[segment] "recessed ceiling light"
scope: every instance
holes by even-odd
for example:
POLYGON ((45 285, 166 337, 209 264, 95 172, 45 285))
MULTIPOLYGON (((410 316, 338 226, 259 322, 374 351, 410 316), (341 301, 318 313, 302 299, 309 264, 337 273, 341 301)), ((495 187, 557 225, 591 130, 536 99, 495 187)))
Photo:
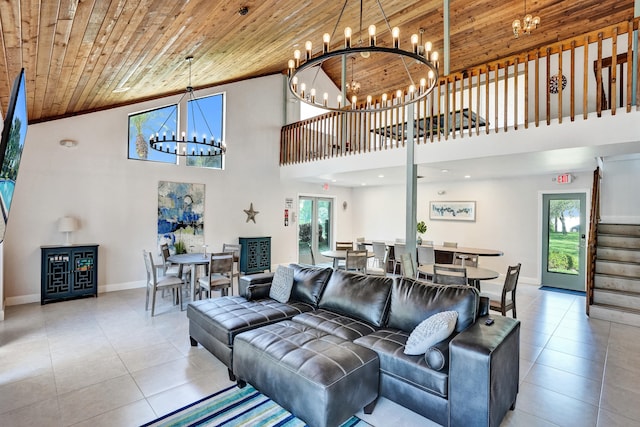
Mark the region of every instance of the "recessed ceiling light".
POLYGON ((464 178, 468 179, 472 177, 470 175, 466 175, 465 174, 464 178))
POLYGON ((361 183, 361 186, 365 186, 368 184, 365 183, 361 183))
POLYGON ((447 173, 450 171, 447 169, 442 169, 441 172, 443 173, 447 173))
POLYGON ((338 181, 336 179, 332 179, 332 183, 333 181, 334 183, 338 181))
POLYGON ((378 178, 384 178, 384 176, 385 175, 382 174, 378 175, 378 178))

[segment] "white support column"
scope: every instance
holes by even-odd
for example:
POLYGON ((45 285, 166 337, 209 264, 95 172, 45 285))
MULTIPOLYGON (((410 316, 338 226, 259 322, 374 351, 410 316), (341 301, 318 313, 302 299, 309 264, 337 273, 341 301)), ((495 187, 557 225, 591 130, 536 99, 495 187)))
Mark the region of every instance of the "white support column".
POLYGON ((405 143, 407 148, 406 179, 406 230, 405 235, 407 252, 412 256, 415 264, 416 258, 416 246, 417 202, 417 167, 415 163, 415 103, 407 105, 407 112, 406 139, 405 143))

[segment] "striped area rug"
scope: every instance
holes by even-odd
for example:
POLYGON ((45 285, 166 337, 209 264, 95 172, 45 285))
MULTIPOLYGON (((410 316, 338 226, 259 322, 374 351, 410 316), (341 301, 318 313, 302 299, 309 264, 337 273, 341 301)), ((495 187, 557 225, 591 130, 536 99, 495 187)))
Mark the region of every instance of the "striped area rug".
MULTIPOLYGON (((241 389, 234 385, 213 394, 144 425, 141 427, 150 427, 223 426, 227 427, 238 426, 283 427, 305 427, 305 423, 256 390, 252 386, 248 385, 241 389)), ((370 425, 354 416, 340 427, 366 427, 370 425)))

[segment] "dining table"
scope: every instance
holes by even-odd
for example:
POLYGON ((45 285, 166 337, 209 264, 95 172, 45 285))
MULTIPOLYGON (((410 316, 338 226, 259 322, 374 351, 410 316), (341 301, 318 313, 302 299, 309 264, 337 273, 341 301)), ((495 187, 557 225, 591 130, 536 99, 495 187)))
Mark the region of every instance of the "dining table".
MULTIPOLYGON (((467 278, 469 285, 473 286, 480 291, 480 280, 491 280, 499 277, 499 273, 489 269, 477 267, 465 266, 467 274, 467 278)), ((434 264, 426 264, 418 267, 418 271, 426 275, 433 275, 434 264)), ((438 265, 449 267, 462 267, 461 265, 447 264, 435 263, 438 265)))
MULTIPOLYGON (((321 254, 322 256, 333 259, 333 269, 338 269, 340 259, 341 260, 346 260, 346 256, 347 250, 329 250, 327 251, 322 251, 321 254)), ((374 253, 371 251, 367 251, 367 258, 370 258, 374 256, 374 253)))
MULTIPOLYGON (((435 263, 448 264, 453 263, 453 257, 455 253, 468 255, 489 256, 503 256, 504 254, 501 250, 485 248, 465 247, 460 246, 454 247, 439 245, 433 245, 435 258, 435 263)), ((399 242, 384 241, 389 250, 389 258, 393 260, 393 250, 396 243, 399 242)), ((371 245, 373 241, 365 241, 364 245, 371 245)), ((426 244, 421 246, 427 246, 426 244)))
POLYGON ((205 253, 201 252, 199 253, 192 253, 176 254, 172 255, 167 258, 168 262, 183 266, 183 271, 185 266, 191 267, 190 292, 193 301, 195 297, 195 290, 197 278, 197 266, 208 266, 211 259, 211 253, 205 253))

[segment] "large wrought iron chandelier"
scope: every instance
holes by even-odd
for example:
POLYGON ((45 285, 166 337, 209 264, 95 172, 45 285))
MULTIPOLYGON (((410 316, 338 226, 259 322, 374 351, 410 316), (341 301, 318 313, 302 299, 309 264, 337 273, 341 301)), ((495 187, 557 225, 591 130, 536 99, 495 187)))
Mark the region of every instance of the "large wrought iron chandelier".
MULTIPOLYGON (((349 112, 380 111, 412 104, 424 98, 433 91, 439 76, 439 59, 438 52, 433 50, 431 41, 422 42, 423 31, 410 37, 411 50, 400 49, 400 32, 398 27, 391 27, 379 0, 376 0, 385 27, 380 34, 375 24, 368 26, 368 43, 362 41, 362 20, 363 0, 360 0, 360 39, 356 43, 352 43, 353 31, 351 27, 345 27, 342 47, 332 48, 331 43, 349 0, 345 1, 334 28, 334 34, 324 33, 321 48, 314 51, 312 41, 306 41, 304 54, 297 48, 293 53, 293 59, 288 60, 288 83, 290 91, 300 100, 308 104, 328 110, 349 112), (350 98, 345 99, 348 84, 344 71, 340 84, 336 84, 340 93, 331 98, 326 90, 321 95, 316 88, 316 78, 320 70, 327 61, 340 57, 344 60, 358 55, 365 59, 376 56, 381 63, 379 55, 384 55, 384 63, 390 63, 397 61, 405 76, 406 84, 384 93, 375 93, 360 82, 359 93, 354 93, 350 89, 350 98), (378 46, 377 41, 378 37, 387 31, 391 34, 392 46, 378 46), (310 70, 317 66, 315 73, 310 70)), ((366 65, 362 65, 358 67, 366 70, 366 65)))
POLYGON ((206 120, 205 114, 198 103, 198 101, 194 94, 194 90, 191 84, 191 67, 194 56, 189 56, 185 58, 189 65, 188 85, 185 92, 176 104, 174 108, 160 127, 160 130, 150 136, 149 143, 152 149, 165 153, 181 156, 190 156, 209 157, 222 156, 226 151, 226 146, 224 142, 220 140, 216 140, 206 120), (187 137, 186 132, 182 131, 180 137, 173 132, 170 137, 166 132, 160 133, 172 116, 185 97, 188 97, 188 103, 191 112, 188 116, 192 118, 194 123, 192 137, 187 137), (198 138, 199 133, 196 127, 196 107, 209 134, 203 133, 202 138, 198 138))

